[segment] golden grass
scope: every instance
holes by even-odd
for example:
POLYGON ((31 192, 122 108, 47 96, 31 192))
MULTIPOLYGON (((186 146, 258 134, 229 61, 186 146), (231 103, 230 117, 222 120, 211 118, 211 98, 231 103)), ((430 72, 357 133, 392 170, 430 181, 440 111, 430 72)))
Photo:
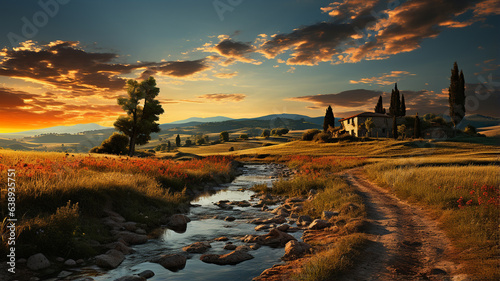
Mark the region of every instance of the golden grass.
POLYGON ((456 255, 464 265, 467 274, 478 280, 500 280, 498 253, 498 241, 500 241, 500 235, 498 227, 500 222, 500 190, 500 167, 496 165, 475 166, 471 165, 447 165, 435 166, 432 160, 426 163, 434 166, 424 166, 426 162, 421 160, 417 165, 400 160, 396 161, 374 164, 366 167, 367 174, 380 184, 389 188, 400 197, 407 200, 425 205, 439 218, 441 225, 460 253, 456 255))

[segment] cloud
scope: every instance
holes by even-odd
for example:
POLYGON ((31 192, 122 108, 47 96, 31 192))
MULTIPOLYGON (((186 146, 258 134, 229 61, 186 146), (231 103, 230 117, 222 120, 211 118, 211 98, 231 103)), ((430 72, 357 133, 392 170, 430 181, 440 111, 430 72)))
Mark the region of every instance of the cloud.
POLYGON ((237 93, 230 94, 217 93, 213 94, 207 94, 200 96, 198 96, 198 98, 205 99, 210 101, 221 102, 239 102, 245 99, 247 95, 243 94, 237 93))
POLYGON ((229 79, 234 77, 238 75, 238 73, 236 70, 235 72, 231 72, 219 73, 215 74, 214 76, 218 78, 225 79, 229 79))
POLYGON ((399 5, 400 1, 370 0, 345 0, 333 2, 320 10, 332 17, 331 21, 296 28, 292 32, 274 35, 262 44, 258 51, 264 54, 267 59, 274 59, 277 55, 286 53, 289 58, 285 61, 291 65, 315 65, 321 62, 340 63, 354 63, 363 60, 381 60, 400 53, 408 52, 418 49, 424 39, 437 37, 446 28, 461 28, 485 19, 485 16, 500 14, 500 4, 495 0, 414 0, 406 1, 399 5))
POLYGON ((82 49, 78 41, 56 41, 43 45, 39 45, 31 41, 27 41, 17 48, 0 50, 0 75, 38 83, 49 87, 68 92, 86 92, 89 96, 101 92, 111 92, 123 90, 127 79, 122 76, 143 69, 142 77, 148 74, 156 74, 179 78, 192 76, 209 68, 205 59, 189 61, 172 61, 139 63, 129 64, 115 62, 120 57, 114 53, 105 53, 89 52, 82 49))
POLYGON ((219 35, 218 38, 220 40, 218 44, 207 43, 197 49, 205 52, 214 53, 223 58, 225 58, 221 65, 230 65, 237 62, 241 62, 250 63, 258 65, 262 63, 258 61, 249 57, 256 49, 252 44, 244 42, 236 41, 232 40, 228 35, 219 35))
POLYGON ((359 80, 350 80, 351 85, 352 84, 361 84, 359 83, 366 84, 390 85, 396 83, 400 79, 397 79, 406 76, 410 76, 417 75, 411 73, 407 71, 391 71, 391 73, 385 73, 380 76, 376 77, 366 78, 362 78, 359 80))

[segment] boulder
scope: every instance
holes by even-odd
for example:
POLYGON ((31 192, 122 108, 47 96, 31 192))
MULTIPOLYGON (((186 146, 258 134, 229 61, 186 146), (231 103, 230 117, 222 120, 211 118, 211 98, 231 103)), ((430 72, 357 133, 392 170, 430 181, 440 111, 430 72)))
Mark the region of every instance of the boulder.
POLYGON ((166 219, 166 223, 167 227, 177 232, 185 232, 187 227, 187 223, 191 220, 186 216, 182 214, 174 214, 166 219))
POLYGON ((189 253, 203 253, 207 251, 211 246, 209 242, 196 242, 188 246, 183 247, 182 250, 189 253))
POLYGON ((231 222, 235 220, 236 218, 232 216, 228 216, 224 218, 224 221, 228 221, 231 222))
POLYGON ((299 216, 297 220, 297 225, 303 226, 307 226, 313 221, 311 217, 307 215, 301 215, 303 216, 299 216))
POLYGON ((39 270, 47 268, 50 266, 50 263, 48 259, 41 253, 37 253, 37 254, 30 256, 27 261, 27 267, 32 270, 39 270))
POLYGON ((239 251, 235 250, 227 254, 221 255, 212 254, 206 255, 201 255, 200 260, 206 263, 211 263, 221 265, 234 265, 250 259, 251 259, 255 258, 247 252, 245 251, 239 251))
POLYGON ((106 254, 99 255, 95 257, 95 263, 100 267, 113 269, 119 266, 125 258, 124 254, 119 251, 112 249, 105 253, 106 254))
POLYGON ((72 259, 69 259, 65 261, 64 264, 64 265, 69 266, 76 266, 76 261, 72 259))
POLYGON ((116 222, 120 223, 124 223, 126 220, 119 214, 113 211, 109 210, 104 210, 104 213, 110 218, 116 222))
POLYGON ((121 252, 126 255, 129 254, 136 252, 131 248, 123 243, 118 241, 119 242, 115 242, 104 245, 109 249, 112 249, 117 250, 121 252))
POLYGON ((303 242, 299 242, 295 240, 290 240, 285 246, 285 253, 281 260, 283 260, 287 261, 296 259, 302 257, 302 256, 310 251, 311 247, 309 244, 303 242))
POLYGON ((214 239, 214 241, 227 241, 230 239, 227 237, 224 236, 214 239))
POLYGON ((275 228, 278 230, 283 232, 287 232, 290 227, 290 225, 286 224, 282 224, 277 227, 275 228))
POLYGON ((236 249, 237 247, 237 246, 231 243, 226 244, 223 248, 223 249, 227 250, 231 250, 231 251, 236 249))
POLYGON ((260 218, 251 220, 249 223, 256 224, 270 224, 274 223, 278 224, 285 223, 286 221, 286 219, 284 217, 280 216, 274 216, 276 217, 266 219, 260 218))
POLYGON ((340 215, 339 214, 338 212, 327 211, 323 211, 322 215, 322 219, 324 220, 328 220, 333 217, 336 216, 340 215))
POLYGON ((158 263, 168 270, 175 271, 180 270, 184 268, 186 264, 186 256, 179 254, 172 254, 168 255, 164 255, 159 258, 155 260, 153 260, 153 262, 158 263))
POLYGON ((288 234, 283 232, 276 229, 272 229, 268 234, 261 236, 262 241, 259 244, 265 245, 273 247, 284 247, 287 242, 291 240, 296 240, 294 237, 288 234))
POLYGON ((290 212, 284 207, 282 206, 277 208, 270 212, 278 216, 284 217, 288 217, 290 214, 290 212))
POLYGON ((266 230, 270 228, 272 226, 268 224, 262 224, 257 226, 254 229, 257 231, 266 230))
POLYGON ((330 222, 329 224, 327 221, 319 219, 315 219, 309 226, 308 228, 310 229, 317 230, 323 229, 330 226, 330 222))
POLYGON ((147 279, 152 277, 156 274, 152 271, 150 270, 146 270, 138 274, 138 276, 142 277, 147 279))
POLYGON ((117 232, 115 236, 116 236, 117 240, 122 240, 128 244, 133 245, 143 244, 147 242, 149 238, 145 235, 135 233, 127 231, 120 231, 118 232, 117 232))
POLYGON ((137 223, 135 222, 125 222, 124 224, 123 222, 123 227, 127 230, 133 232, 137 229, 137 223))
POLYGON ((135 231, 135 233, 145 235, 147 234, 146 230, 145 230, 141 228, 137 228, 135 231))

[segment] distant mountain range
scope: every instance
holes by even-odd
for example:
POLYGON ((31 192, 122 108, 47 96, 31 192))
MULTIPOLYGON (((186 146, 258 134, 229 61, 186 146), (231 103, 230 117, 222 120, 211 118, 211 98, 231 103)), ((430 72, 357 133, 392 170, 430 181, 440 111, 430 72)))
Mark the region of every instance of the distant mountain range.
MULTIPOLYGON (((297 127, 297 129, 305 127, 310 123, 314 127, 322 126, 324 117, 310 117, 305 115, 293 114, 272 114, 259 117, 235 119, 223 116, 207 117, 206 118, 194 117, 169 123, 165 123, 160 125, 161 130, 171 130, 177 128, 195 127, 201 131, 210 132, 218 130, 228 130, 249 127, 287 127, 287 124, 297 127), (295 121, 302 121, 306 123, 302 124, 295 121), (280 120, 285 120, 285 122, 280 122, 280 120)), ((45 134, 73 134, 91 131, 100 131, 105 134, 112 132, 115 128, 102 126, 94 123, 80 124, 70 126, 59 126, 13 133, 0 134, 0 138, 14 138, 18 139, 28 137, 45 134)), ((500 118, 496 117, 492 117, 476 114, 471 115, 467 115, 458 127, 463 130, 467 125, 471 125, 477 128, 500 125, 500 118)), ((337 122, 341 118, 336 118, 337 122)), ((449 119, 449 117, 445 116, 444 117, 449 119)))

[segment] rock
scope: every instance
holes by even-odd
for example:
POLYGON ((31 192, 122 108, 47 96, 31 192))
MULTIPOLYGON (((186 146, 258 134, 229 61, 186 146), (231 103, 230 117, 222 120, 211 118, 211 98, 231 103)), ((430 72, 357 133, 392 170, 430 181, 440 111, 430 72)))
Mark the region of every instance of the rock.
POLYGON ((250 259, 251 259, 255 258, 247 252, 245 251, 236 251, 236 250, 224 255, 208 254, 210 255, 201 255, 200 260, 206 263, 211 263, 221 265, 234 265, 250 259))
POLYGON ((65 259, 61 257, 57 257, 56 260, 58 262, 64 262, 65 259))
POLYGON ((141 228, 137 228, 135 231, 136 234, 140 234, 145 235, 147 234, 146 230, 145 230, 141 228))
POLYGON ((50 266, 50 263, 48 259, 41 253, 37 253, 37 254, 30 256, 27 261, 27 267, 32 270, 37 270, 44 269, 50 266))
POLYGON ((189 253, 203 253, 208 250, 211 246, 209 242, 196 242, 188 246, 183 247, 182 250, 189 253))
POLYGON ((130 275, 128 276, 124 276, 114 280, 115 281, 146 281, 146 278, 140 276, 134 275, 130 275))
POLYGON ((17 263, 22 264, 24 264, 28 261, 26 259, 22 258, 21 258, 17 260, 17 263))
POLYGON ((134 250, 123 243, 121 242, 114 242, 105 245, 107 248, 116 250, 121 252, 126 255, 129 254, 133 253, 136 251, 134 250))
POLYGON ((308 228, 310 229, 317 230, 323 229, 330 226, 330 222, 329 224, 327 221, 319 219, 315 219, 309 226, 308 228))
POLYGON ((165 268, 172 271, 176 271, 184 268, 186 264, 186 256, 179 254, 169 254, 171 255, 166 255, 162 256, 158 259, 157 259, 152 262, 158 263, 164 267, 165 268))
POLYGON ((312 222, 312 218, 310 216, 306 215, 301 215, 303 216, 299 216, 297 221, 297 225, 303 226, 307 226, 312 222))
POLYGON ((113 219, 109 217, 107 217, 102 219, 103 224, 109 227, 114 230, 123 230, 124 228, 122 224, 113 219))
POLYGON ((76 266, 76 261, 72 259, 69 259, 65 261, 64 264, 64 265, 69 266, 76 266))
POLYGON ((280 225, 276 228, 276 229, 283 232, 287 232, 287 231, 290 227, 290 225, 286 224, 282 224, 280 225))
POLYGON ((115 222, 122 223, 126 221, 121 215, 113 211, 109 210, 104 210, 105 214, 109 216, 108 217, 115 221, 115 222))
POLYGON ((260 235, 245 235, 241 240, 246 243, 259 243, 261 239, 262 240, 260 235))
POLYGON ((294 237, 288 234, 283 232, 276 229, 272 229, 268 234, 261 236, 262 240, 260 244, 269 246, 274 247, 281 247, 285 246, 286 243, 291 240, 296 240, 294 237))
POLYGON ((269 207, 265 205, 261 208, 261 211, 265 211, 269 209, 269 207))
POLYGON ((228 241, 229 239, 229 238, 224 236, 222 237, 220 237, 213 240, 215 241, 228 241))
POLYGON ((114 249, 110 250, 104 254, 96 256, 95 261, 96 265, 103 268, 109 268, 113 269, 119 266, 121 263, 125 258, 124 254, 121 252, 114 249))
POLYGON ((239 246, 234 250, 239 251, 243 251, 247 252, 251 250, 252 250, 249 246, 245 245, 241 245, 239 246))
POLYGON ((83 264, 84 262, 84 260, 83 259, 80 259, 76 260, 76 263, 79 264, 83 264))
POLYGON ((309 244, 303 242, 299 242, 295 240, 290 240, 285 246, 285 253, 281 260, 283 260, 287 261, 296 259, 301 257, 305 254, 310 251, 311 247, 309 244))
POLYGON ((290 212, 285 208, 283 207, 279 207, 275 209, 270 213, 272 213, 278 216, 284 217, 288 217, 290 214, 290 212))
POLYGON ((227 203, 230 205, 235 205, 241 207, 248 207, 252 205, 247 201, 245 200, 242 201, 234 201, 227 203))
POLYGON ((228 216, 224 218, 224 221, 228 221, 231 222, 235 220, 235 217, 229 216, 228 216))
POLYGON ((236 249, 237 247, 237 246, 231 243, 232 244, 227 244, 222 248, 226 250, 231 250, 231 251, 236 249))
POLYGON ((270 225, 268 224, 263 224, 256 226, 254 229, 257 231, 266 230, 270 228, 270 225))
POLYGON ((287 220, 283 217, 279 216, 275 216, 275 217, 267 219, 260 218, 251 220, 249 223, 256 224, 270 224, 274 223, 279 224, 287 222, 285 221, 287 220))
POLYGON ((256 250, 260 248, 261 246, 260 244, 254 243, 255 244, 251 244, 247 246, 252 250, 256 250))
POLYGON ((57 276, 59 278, 65 278, 73 274, 73 273, 69 271, 64 271, 64 270, 60 272, 57 276))
POLYGON ((185 232, 187 227, 187 223, 191 221, 190 220, 187 216, 180 214, 175 214, 167 218, 166 223, 167 227, 177 232, 181 232, 181 233, 185 232))
POLYGON ((138 274, 138 276, 142 277, 147 279, 152 277, 156 274, 152 271, 150 270, 146 270, 138 274))
POLYGON ((147 242, 149 238, 145 235, 143 235, 127 231, 121 231, 116 233, 116 237, 118 241, 120 239, 122 240, 128 244, 133 245, 143 244, 147 242))
POLYGON ((124 224, 123 222, 123 227, 127 230, 133 232, 137 229, 137 223, 135 222, 125 222, 124 224))
POLYGON ((333 217, 336 216, 340 215, 339 214, 338 212, 327 211, 323 211, 322 215, 322 219, 324 220, 328 220, 333 217))

